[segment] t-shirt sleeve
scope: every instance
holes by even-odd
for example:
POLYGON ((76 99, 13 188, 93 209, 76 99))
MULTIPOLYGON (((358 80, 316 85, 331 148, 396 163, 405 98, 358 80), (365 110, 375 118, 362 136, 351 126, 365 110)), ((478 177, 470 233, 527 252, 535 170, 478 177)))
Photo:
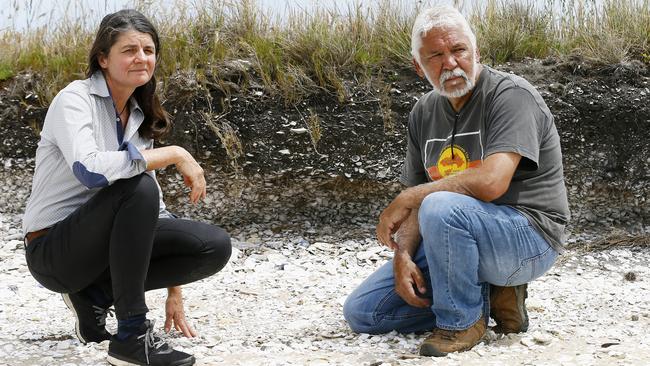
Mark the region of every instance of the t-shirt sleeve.
POLYGON ((425 183, 427 182, 426 171, 422 159, 419 132, 416 125, 416 111, 415 109, 409 114, 409 119, 407 135, 407 149, 401 175, 399 180, 403 184, 410 187, 425 183))
POLYGON ((543 113, 540 109, 531 93, 522 87, 510 87, 497 95, 488 113, 486 121, 486 157, 495 153, 510 152, 519 154, 522 158, 518 168, 522 170, 533 171, 538 169, 539 153, 541 137, 540 118, 543 113))

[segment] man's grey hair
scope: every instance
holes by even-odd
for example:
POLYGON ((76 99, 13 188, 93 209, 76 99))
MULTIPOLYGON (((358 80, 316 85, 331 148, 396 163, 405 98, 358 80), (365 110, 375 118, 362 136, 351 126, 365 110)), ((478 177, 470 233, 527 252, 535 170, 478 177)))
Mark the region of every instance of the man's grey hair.
POLYGON ((420 59, 419 50, 422 45, 422 39, 431 29, 448 28, 455 28, 460 27, 463 32, 467 35, 469 39, 474 52, 477 50, 476 37, 465 17, 455 8, 451 6, 437 6, 424 10, 417 16, 413 27, 411 39, 411 52, 414 59, 420 63, 420 59))

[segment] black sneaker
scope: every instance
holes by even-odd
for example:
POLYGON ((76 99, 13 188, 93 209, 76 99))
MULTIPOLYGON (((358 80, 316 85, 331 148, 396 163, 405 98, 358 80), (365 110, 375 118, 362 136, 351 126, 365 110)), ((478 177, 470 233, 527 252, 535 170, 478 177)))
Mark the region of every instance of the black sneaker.
POLYGON ((110 339, 107 361, 112 365, 118 366, 137 365, 170 366, 187 366, 194 365, 195 359, 192 355, 172 349, 161 339, 153 335, 153 321, 146 320, 140 328, 140 335, 133 335, 125 340, 121 341, 114 336, 110 339))
POLYGON ((81 294, 77 293, 71 294, 62 294, 63 299, 67 307, 71 310, 75 317, 75 326, 76 334, 80 341, 85 344, 91 342, 99 343, 106 340, 110 340, 111 334, 105 329, 107 315, 113 310, 103 308, 93 304, 91 301, 81 294))

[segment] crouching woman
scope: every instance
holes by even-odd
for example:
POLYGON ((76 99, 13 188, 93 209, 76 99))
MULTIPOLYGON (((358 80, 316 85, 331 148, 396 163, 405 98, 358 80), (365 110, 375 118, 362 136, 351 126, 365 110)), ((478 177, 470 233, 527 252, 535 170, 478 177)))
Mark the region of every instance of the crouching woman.
POLYGON ((170 121, 156 94, 155 71, 161 45, 156 29, 142 14, 133 10, 123 10, 106 16, 102 21, 90 52, 87 79, 72 82, 54 98, 47 113, 36 154, 36 164, 31 195, 27 204, 23 225, 25 236, 27 264, 34 278, 46 288, 63 294, 63 300, 76 318, 75 332, 82 343, 109 340, 108 361, 114 365, 193 365, 194 356, 172 349, 153 334, 153 323, 146 318, 145 291, 168 287, 165 330, 169 331, 172 326, 190 338, 196 334, 185 318, 180 286, 210 276, 223 268, 231 255, 230 236, 222 229, 213 225, 176 218, 166 210, 154 170, 174 165, 191 191, 190 199, 194 204, 206 196, 206 183, 202 168, 186 150, 177 146, 153 148, 153 140, 163 136, 171 129, 170 121), (119 324, 116 335, 109 334, 105 327, 106 315, 112 305, 119 324))

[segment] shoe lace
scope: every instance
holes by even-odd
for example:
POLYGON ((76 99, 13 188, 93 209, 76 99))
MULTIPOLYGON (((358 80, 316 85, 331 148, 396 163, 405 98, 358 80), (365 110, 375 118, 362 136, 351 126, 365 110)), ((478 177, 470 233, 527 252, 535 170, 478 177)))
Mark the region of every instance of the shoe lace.
POLYGON ((436 328, 433 330, 433 334, 438 336, 443 339, 451 341, 454 341, 457 337, 458 332, 456 331, 443 329, 439 328, 436 328))
POLYGON ((105 309, 101 307, 94 305, 93 306, 93 311, 94 311, 98 326, 103 327, 106 325, 106 320, 108 315, 109 315, 114 318, 114 310, 110 308, 105 309))
POLYGON ((154 327, 153 325, 155 321, 151 320, 149 326, 146 331, 143 335, 138 336, 138 339, 143 339, 145 348, 145 355, 147 364, 150 364, 149 357, 150 349, 154 351, 164 345, 165 343, 161 338, 155 337, 153 331, 154 327))

